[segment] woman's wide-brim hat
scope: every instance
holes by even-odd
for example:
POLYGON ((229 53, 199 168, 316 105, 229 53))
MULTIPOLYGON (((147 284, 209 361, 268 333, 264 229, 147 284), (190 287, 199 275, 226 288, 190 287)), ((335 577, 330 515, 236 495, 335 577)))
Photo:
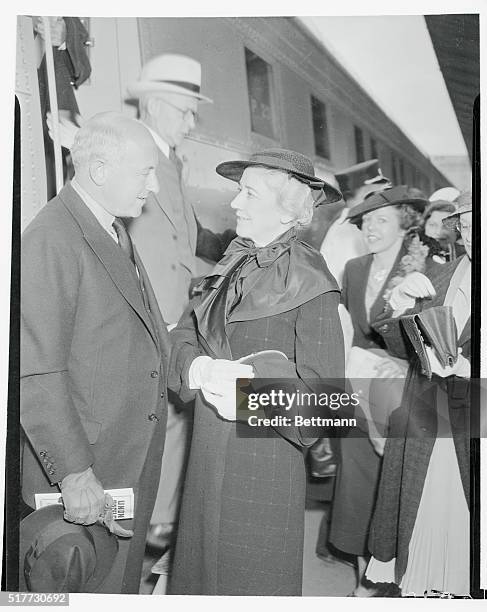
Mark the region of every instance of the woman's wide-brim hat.
POLYGON ((176 93, 192 97, 202 102, 212 102, 211 99, 201 94, 201 64, 195 59, 180 54, 164 54, 152 58, 143 66, 139 79, 128 86, 128 95, 138 99, 144 94, 171 93, 176 93))
POLYGON ((112 568, 118 551, 118 540, 103 525, 97 524, 86 526, 67 522, 63 518, 64 509, 59 503, 41 508, 33 512, 21 521, 20 528, 19 555, 19 590, 25 592, 81 592, 90 593, 97 592, 112 568))
POLYGON ((251 167, 262 167, 273 170, 277 170, 286 172, 307 185, 313 190, 321 191, 325 196, 325 198, 315 198, 315 205, 335 202, 342 199, 342 195, 340 191, 322 179, 316 176, 313 165, 310 159, 304 155, 294 151, 280 148, 271 148, 253 154, 248 160, 239 160, 224 162, 220 164, 216 167, 216 172, 222 176, 236 182, 239 182, 245 169, 251 167))
POLYGON ((409 193, 409 188, 405 185, 401 185, 374 192, 359 204, 350 209, 347 216, 348 220, 354 224, 360 224, 362 219, 365 214, 384 207, 403 204, 408 204, 417 208, 418 212, 422 213, 428 204, 428 200, 416 197, 411 197, 409 193))

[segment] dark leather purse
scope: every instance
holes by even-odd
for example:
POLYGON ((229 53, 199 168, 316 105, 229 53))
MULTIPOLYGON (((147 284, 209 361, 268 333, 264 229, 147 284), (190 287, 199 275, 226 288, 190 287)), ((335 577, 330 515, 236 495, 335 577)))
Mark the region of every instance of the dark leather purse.
POLYGON ((431 365, 424 347, 429 346, 433 348, 440 363, 444 367, 453 366, 457 360, 458 351, 456 326, 451 306, 436 306, 415 314, 400 317, 402 327, 411 342, 420 362, 424 374, 431 380, 432 374, 431 365))

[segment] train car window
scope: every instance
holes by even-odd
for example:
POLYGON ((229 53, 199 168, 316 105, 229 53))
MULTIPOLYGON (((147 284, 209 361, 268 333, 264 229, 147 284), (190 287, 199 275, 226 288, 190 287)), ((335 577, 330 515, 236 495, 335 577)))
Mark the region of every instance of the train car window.
POLYGON ((245 55, 247 75, 251 123, 251 127, 252 131, 272 139, 276 139, 276 134, 272 101, 273 97, 272 86, 272 68, 266 61, 245 47, 245 55))
POLYGON ((359 163, 365 160, 364 151, 364 147, 363 130, 358 127, 354 125, 355 146, 356 156, 356 162, 359 163))
POLYGON ((402 159, 400 159, 399 162, 399 172, 400 180, 401 184, 406 184, 407 182, 405 175, 404 163, 402 159))
POLYGON ((379 159, 378 149, 377 142, 374 138, 370 137, 370 148, 371 158, 374 159, 379 159))
POLYGON ((397 185, 399 184, 398 177, 397 166, 397 162, 396 158, 394 154, 391 154, 391 161, 392 175, 392 179, 393 185, 397 185))
POLYGON ((313 128, 315 147, 315 154, 321 157, 328 159, 330 158, 329 140, 328 133, 328 127, 326 113, 326 108, 325 104, 313 96, 311 96, 311 104, 313 128))

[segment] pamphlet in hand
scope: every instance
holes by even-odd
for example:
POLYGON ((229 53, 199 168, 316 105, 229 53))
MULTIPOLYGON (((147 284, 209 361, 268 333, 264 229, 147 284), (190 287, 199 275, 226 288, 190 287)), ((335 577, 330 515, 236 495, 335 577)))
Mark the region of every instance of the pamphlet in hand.
MULTIPOLYGON (((114 520, 121 520, 134 518, 134 495, 133 488, 120 488, 116 489, 106 490, 105 493, 108 493, 112 498, 114 502, 112 509, 113 517, 114 520)), ((35 494, 35 502, 36 510, 49 505, 58 504, 62 504, 61 497, 61 493, 44 493, 42 494, 35 494)))

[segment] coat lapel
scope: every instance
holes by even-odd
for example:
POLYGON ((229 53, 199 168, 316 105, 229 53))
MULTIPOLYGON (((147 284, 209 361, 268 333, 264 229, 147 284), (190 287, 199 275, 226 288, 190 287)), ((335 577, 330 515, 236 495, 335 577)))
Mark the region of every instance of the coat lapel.
POLYGON ((359 260, 361 265, 357 269, 357 275, 353 280, 352 284, 355 289, 357 302, 356 303, 360 305, 360 315, 358 321, 363 334, 366 336, 370 333, 370 326, 367 317, 367 313, 365 307, 365 294, 371 266, 373 258, 372 254, 368 254, 359 260))
POLYGON ((158 339, 149 316, 144 306, 140 289, 130 261, 120 250, 115 241, 110 238, 91 212, 71 186, 67 185, 59 194, 59 197, 79 226, 85 239, 108 273, 122 295, 142 320, 154 341, 158 345, 158 339))
MULTIPOLYGON (((407 249, 403 245, 400 250, 388 275, 374 302, 371 307, 369 320, 372 322, 376 321, 379 316, 383 313, 386 306, 384 295, 392 279, 398 274, 402 257, 407 253, 407 249)), ((367 274, 367 282, 368 278, 369 274, 367 274)))
POLYGON ((153 197, 162 211, 166 216, 176 231, 178 229, 174 219, 173 204, 181 194, 175 192, 175 185, 179 191, 179 179, 176 166, 159 150, 159 161, 156 172, 159 185, 159 192, 150 196, 153 197))

